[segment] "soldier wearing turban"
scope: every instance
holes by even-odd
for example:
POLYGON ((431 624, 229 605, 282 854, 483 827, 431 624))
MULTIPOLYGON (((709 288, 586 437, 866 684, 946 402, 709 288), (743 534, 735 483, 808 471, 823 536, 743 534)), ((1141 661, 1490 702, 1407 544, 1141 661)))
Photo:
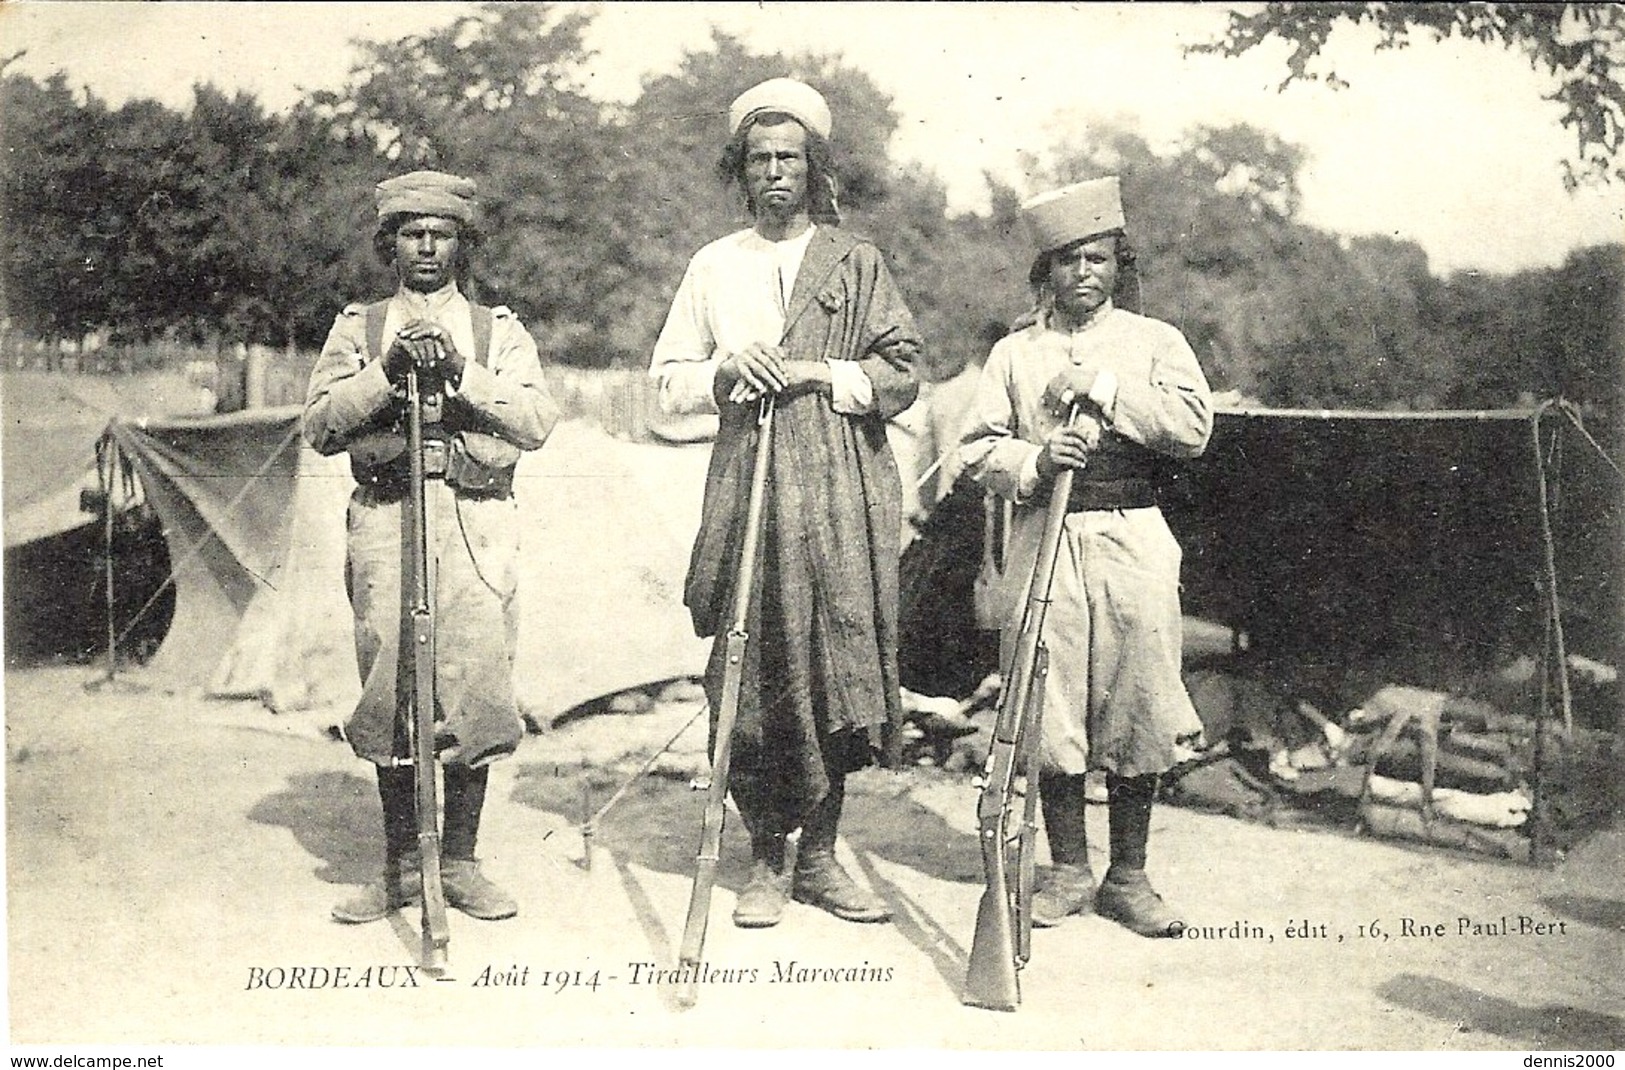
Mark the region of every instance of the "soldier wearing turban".
POLYGON ((305 437, 323 455, 347 451, 357 486, 348 509, 346 585, 355 616, 355 644, 364 689, 345 731, 355 754, 375 765, 386 840, 381 878, 333 908, 334 918, 351 924, 377 920, 421 897, 412 768, 408 764, 401 639, 403 626, 402 546, 408 524, 409 464, 404 433, 406 372, 415 367, 424 390, 425 510, 429 534, 429 571, 437 608, 435 749, 444 770, 443 880, 448 903, 474 917, 497 920, 517 913, 517 902, 484 874, 474 854, 491 762, 515 752, 523 732, 512 681, 517 632, 518 523, 512 476, 521 452, 542 446, 559 415, 542 378, 535 341, 510 309, 472 304, 460 289, 478 224, 475 182, 437 171, 416 171, 377 184, 374 248, 399 280, 395 294, 384 301, 348 305, 338 316, 311 376, 304 417, 305 437))
POLYGON ((832 116, 821 94, 804 83, 782 77, 757 85, 733 102, 719 173, 741 187, 754 225, 704 246, 690 261, 655 347, 651 366, 666 411, 721 413, 685 594, 699 636, 716 638, 705 681, 714 714, 720 702, 726 642, 752 459, 758 448, 771 451, 771 476, 737 723, 732 740, 731 793, 750 835, 754 867, 733 916, 742 928, 777 924, 790 896, 858 923, 887 920, 891 911, 840 867, 834 852, 848 773, 871 762, 901 718, 897 662, 901 482, 885 434, 885 421, 914 402, 919 334, 876 246, 841 230, 829 142, 832 116), (756 443, 758 400, 769 393, 777 400, 771 440, 756 443), (786 873, 786 836, 802 830, 793 873, 786 873))

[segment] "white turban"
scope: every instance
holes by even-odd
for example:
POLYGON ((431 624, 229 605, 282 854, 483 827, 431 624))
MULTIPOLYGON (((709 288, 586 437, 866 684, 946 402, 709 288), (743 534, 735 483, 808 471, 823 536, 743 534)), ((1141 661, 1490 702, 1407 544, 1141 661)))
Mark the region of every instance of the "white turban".
POLYGON ((803 82, 788 78, 774 78, 756 85, 739 96, 729 108, 729 134, 736 134, 744 122, 752 116, 764 112, 786 113, 826 139, 831 135, 832 117, 827 103, 819 92, 803 82))

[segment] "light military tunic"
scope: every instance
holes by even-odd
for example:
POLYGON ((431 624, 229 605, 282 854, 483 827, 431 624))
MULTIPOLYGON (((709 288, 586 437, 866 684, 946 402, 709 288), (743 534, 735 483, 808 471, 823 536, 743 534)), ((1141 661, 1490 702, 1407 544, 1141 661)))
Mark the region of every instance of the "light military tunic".
MULTIPOLYGON (((426 480, 431 586, 436 599, 437 752, 444 763, 478 766, 514 752, 524 734, 512 680, 517 637, 518 520, 515 499, 462 492, 441 479, 426 480)), ((346 727, 347 738, 358 756, 382 765, 407 755, 403 718, 397 716, 397 689, 409 685, 409 661, 399 658, 409 591, 402 588, 402 566, 408 544, 404 505, 398 492, 363 484, 354 492, 348 509, 346 586, 355 616, 355 645, 364 691, 346 727)), ((545 386, 534 340, 510 310, 494 308, 487 364, 477 364, 471 304, 452 286, 429 296, 402 289, 389 301, 381 347, 386 353, 397 332, 415 319, 429 320, 444 328, 467 363, 459 385, 443 403, 447 428, 474 427, 520 450, 536 449, 547 439, 559 413, 545 386)), ((372 427, 383 410, 402 403, 366 338, 366 305, 349 305, 336 320, 311 377, 304 420, 306 441, 324 455, 346 450, 372 427)))
MULTIPOLYGON (((1043 635, 1049 654, 1049 673, 1044 693, 1042 760, 1046 769, 1073 775, 1097 768, 1128 777, 1164 772, 1176 764, 1176 742, 1202 730, 1181 678, 1182 619, 1179 598, 1180 549, 1157 506, 1150 506, 1072 511, 1065 522, 1043 635)), ((1071 365, 1104 372, 1093 395, 1105 410, 1083 418, 1101 422, 1104 449, 1122 455, 1142 447, 1154 455, 1182 460, 1202 453, 1212 430, 1211 393, 1192 350, 1176 327, 1113 307, 1109 302, 1077 330, 1062 332, 1041 321, 995 344, 981 375, 960 455, 969 475, 986 489, 1014 503, 1005 568, 995 586, 993 612, 1003 623, 1003 664, 1008 668, 1020 626, 1048 504, 1049 481, 1038 476, 1037 459, 1045 438, 1067 418, 1044 404, 1046 386, 1071 365)), ((1087 467, 1074 477, 1080 485, 1091 476, 1087 467)))

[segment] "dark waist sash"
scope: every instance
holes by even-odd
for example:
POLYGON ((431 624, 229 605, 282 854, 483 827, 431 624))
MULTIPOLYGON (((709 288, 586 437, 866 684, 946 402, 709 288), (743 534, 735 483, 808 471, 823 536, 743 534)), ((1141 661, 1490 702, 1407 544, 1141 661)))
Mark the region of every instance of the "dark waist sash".
POLYGON ((1155 484, 1151 479, 1136 477, 1093 480, 1083 478, 1087 468, 1075 475, 1067 511, 1071 513, 1093 510, 1112 510, 1150 507, 1158 504, 1155 484))
POLYGON ((1107 432, 1086 467, 1075 472, 1068 508, 1069 512, 1139 508, 1157 505, 1157 457, 1150 450, 1119 435, 1107 432))

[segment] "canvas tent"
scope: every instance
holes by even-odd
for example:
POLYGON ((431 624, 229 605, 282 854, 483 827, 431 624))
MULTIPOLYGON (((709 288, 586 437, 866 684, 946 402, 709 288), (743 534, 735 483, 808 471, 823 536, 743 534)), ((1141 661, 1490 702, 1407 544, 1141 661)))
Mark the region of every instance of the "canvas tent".
MULTIPOLYGON (((301 444, 298 408, 278 408, 203 418, 111 422, 104 433, 131 466, 162 521, 174 575, 174 621, 160 648, 139 674, 148 682, 214 696, 262 699, 271 709, 343 712, 360 692, 343 574, 345 506, 353 486, 345 457, 323 458, 301 444)), ((517 471, 516 494, 522 514, 521 620, 516 684, 523 710, 545 721, 583 702, 629 688, 701 671, 707 646, 695 638, 679 596, 693 519, 685 502, 697 510, 705 460, 703 452, 632 446, 580 423, 564 422, 542 450, 526 455, 517 471)))
MULTIPOLYGON (((1387 834, 1545 861, 1616 812, 1619 748, 1625 720, 1618 675, 1625 638, 1625 476, 1565 405, 1506 411, 1405 413, 1221 410, 1204 456, 1165 470, 1162 507, 1182 547, 1187 676, 1212 745, 1171 779, 1181 800, 1224 812, 1273 814, 1290 799, 1337 814, 1359 802, 1361 822, 1387 834), (1492 832, 1358 799, 1363 781, 1347 777, 1368 767, 1410 782, 1490 774, 1500 790, 1529 786, 1527 835, 1492 832), (1223 646, 1192 644, 1192 638, 1226 637, 1223 646)), ((996 635, 976 630, 972 605, 979 572, 999 560, 1002 506, 985 507, 979 489, 961 479, 903 553, 900 669, 905 687, 965 696, 997 661, 996 635)))
POLYGON ((1164 508, 1185 552, 1184 603, 1188 614, 1233 626, 1256 648, 1280 657, 1308 658, 1336 667, 1376 662, 1411 675, 1411 682, 1433 687, 1521 652, 1540 654, 1554 591, 1566 650, 1617 667, 1621 664, 1621 611, 1625 604, 1625 483, 1609 458, 1566 405, 1517 410, 1400 413, 1239 410, 1219 413, 1209 449, 1200 460, 1175 470, 1164 508))
MULTIPOLYGON (((126 582, 115 588, 114 618, 126 621, 168 571, 167 556, 156 516, 142 503, 137 486, 119 487, 118 507, 109 526, 98 505, 97 442, 111 415, 126 406, 133 410, 183 403, 181 384, 168 376, 121 383, 98 377, 65 376, 10 370, 0 380, 5 395, 3 432, 5 569, 5 648, 9 665, 85 656, 107 646, 105 548, 110 540, 126 582)), ((163 592, 125 639, 130 652, 146 650, 168 630, 173 592, 163 592)))

